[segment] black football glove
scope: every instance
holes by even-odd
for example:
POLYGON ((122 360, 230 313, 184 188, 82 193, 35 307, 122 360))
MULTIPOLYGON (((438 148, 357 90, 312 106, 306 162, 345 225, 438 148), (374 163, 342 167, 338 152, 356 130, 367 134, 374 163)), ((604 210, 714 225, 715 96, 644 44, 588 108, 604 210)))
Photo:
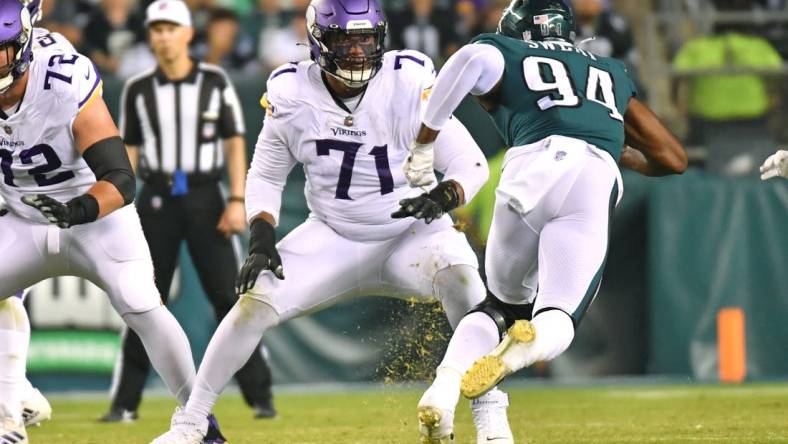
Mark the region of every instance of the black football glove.
POLYGON ((398 210, 391 214, 391 218, 398 218, 413 217, 417 219, 422 219, 428 224, 444 215, 445 213, 454 209, 460 204, 459 199, 459 195, 455 183, 451 181, 445 181, 438 184, 434 189, 429 192, 417 197, 404 199, 399 202, 400 206, 398 210))
POLYGON ((274 227, 267 222, 261 219, 257 219, 251 224, 250 231, 251 229, 249 255, 240 270, 236 283, 236 294, 240 296, 253 287, 260 273, 266 270, 270 270, 279 280, 284 280, 283 268, 280 257, 275 245, 275 234, 274 227))
POLYGON ((69 227, 94 221, 98 218, 99 210, 99 206, 97 200, 91 194, 85 194, 77 197, 64 204, 44 194, 40 194, 32 196, 24 196, 21 200, 26 204, 40 211, 48 221, 64 229, 69 227))

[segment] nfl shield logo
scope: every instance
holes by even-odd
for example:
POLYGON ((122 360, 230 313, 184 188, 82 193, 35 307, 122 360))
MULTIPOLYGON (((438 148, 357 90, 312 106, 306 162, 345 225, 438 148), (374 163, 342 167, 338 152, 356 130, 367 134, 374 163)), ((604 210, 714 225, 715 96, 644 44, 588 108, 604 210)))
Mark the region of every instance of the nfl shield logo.
POLYGON ((3 127, 6 134, 11 135, 12 133, 13 132, 11 127, 7 125, 3 127))

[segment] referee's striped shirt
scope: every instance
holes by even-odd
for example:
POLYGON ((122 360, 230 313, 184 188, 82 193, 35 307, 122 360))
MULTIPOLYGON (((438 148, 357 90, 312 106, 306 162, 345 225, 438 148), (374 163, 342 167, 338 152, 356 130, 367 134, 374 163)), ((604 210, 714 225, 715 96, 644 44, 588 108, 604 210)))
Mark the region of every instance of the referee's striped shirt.
POLYGON ((224 163, 223 140, 244 133, 242 110, 236 93, 226 73, 218 66, 193 60, 195 65, 185 78, 171 82, 158 67, 142 73, 126 82, 121 98, 120 132, 125 144, 140 147, 140 171, 142 178, 148 173, 160 173, 171 174, 177 170, 187 173, 219 174, 224 163))

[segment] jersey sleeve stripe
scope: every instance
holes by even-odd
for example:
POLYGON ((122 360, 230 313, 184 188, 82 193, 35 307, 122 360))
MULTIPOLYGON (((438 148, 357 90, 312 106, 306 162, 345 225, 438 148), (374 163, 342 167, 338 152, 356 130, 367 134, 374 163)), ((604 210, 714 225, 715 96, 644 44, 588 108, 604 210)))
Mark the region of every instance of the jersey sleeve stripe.
POLYGON ((283 74, 288 73, 293 73, 297 71, 297 68, 286 68, 272 74, 269 80, 272 80, 277 77, 283 74))
POLYGON ((96 97, 101 96, 103 87, 103 83, 100 78, 93 87, 91 92, 79 105, 79 112, 83 109, 93 101, 96 97))
POLYGON ((96 80, 91 88, 91 89, 84 99, 80 101, 78 106, 80 110, 84 107, 82 106, 88 103, 87 102, 91 101, 96 91, 101 91, 100 85, 102 84, 102 80, 100 75, 98 71, 94 66, 94 71, 96 75, 96 80))

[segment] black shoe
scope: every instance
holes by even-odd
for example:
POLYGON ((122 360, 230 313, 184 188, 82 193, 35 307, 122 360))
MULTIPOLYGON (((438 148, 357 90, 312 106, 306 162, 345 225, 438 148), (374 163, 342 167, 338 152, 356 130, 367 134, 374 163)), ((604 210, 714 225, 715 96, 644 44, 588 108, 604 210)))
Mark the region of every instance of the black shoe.
POLYGON ((254 419, 269 419, 274 418, 278 415, 274 408, 271 399, 261 403, 254 404, 252 407, 254 414, 254 419))
POLYGON ((208 430, 202 442, 204 444, 227 444, 227 440, 222 434, 219 428, 219 425, 215 415, 212 414, 208 416, 209 423, 208 430))
POLYGON ((98 419, 98 422, 109 423, 132 423, 136 421, 139 417, 137 411, 132 411, 121 408, 113 408, 107 413, 103 416, 98 419))

